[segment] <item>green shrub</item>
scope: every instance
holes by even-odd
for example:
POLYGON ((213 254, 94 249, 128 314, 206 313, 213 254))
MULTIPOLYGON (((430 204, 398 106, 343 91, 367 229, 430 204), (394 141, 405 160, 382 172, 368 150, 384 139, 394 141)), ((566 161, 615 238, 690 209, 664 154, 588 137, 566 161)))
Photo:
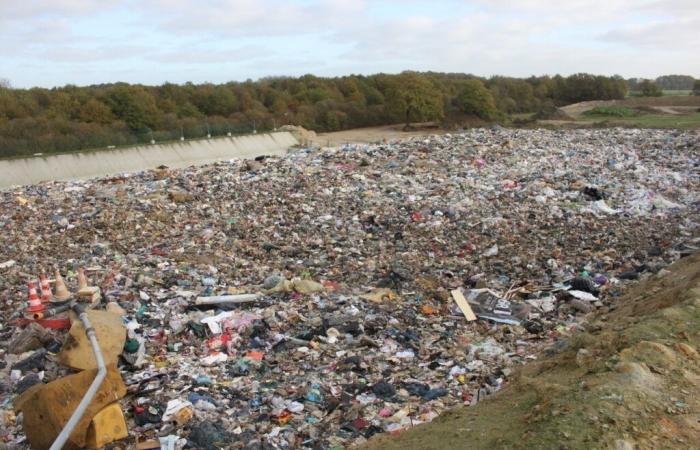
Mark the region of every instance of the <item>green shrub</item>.
POLYGON ((584 113, 585 116, 598 117, 634 117, 639 115, 639 112, 629 108, 620 106, 599 106, 585 112, 584 113))

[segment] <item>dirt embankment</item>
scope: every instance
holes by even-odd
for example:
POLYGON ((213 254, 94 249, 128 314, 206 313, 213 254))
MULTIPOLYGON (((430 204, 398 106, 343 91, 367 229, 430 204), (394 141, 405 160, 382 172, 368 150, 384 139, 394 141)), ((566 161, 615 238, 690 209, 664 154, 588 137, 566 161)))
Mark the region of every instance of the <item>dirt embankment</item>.
POLYGON ((397 435, 383 435, 370 441, 366 449, 568 449, 700 449, 700 271, 700 254, 695 254, 654 275, 620 298, 613 309, 592 318, 586 332, 554 345, 538 362, 523 367, 509 386, 499 393, 474 407, 456 409, 426 424, 397 435))
POLYGON ((620 100, 607 100, 589 101, 577 103, 565 106, 561 108, 566 114, 574 117, 578 117, 587 111, 596 107, 605 106, 621 106, 631 108, 649 108, 658 112, 673 113, 677 114, 697 111, 700 106, 700 96, 664 96, 662 97, 633 97, 620 100))

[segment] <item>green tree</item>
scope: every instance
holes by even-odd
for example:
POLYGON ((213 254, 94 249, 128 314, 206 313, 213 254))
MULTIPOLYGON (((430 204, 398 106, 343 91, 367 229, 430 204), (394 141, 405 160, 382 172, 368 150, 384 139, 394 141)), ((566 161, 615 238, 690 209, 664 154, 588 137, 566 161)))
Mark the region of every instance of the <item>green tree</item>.
POLYGON ((526 112, 535 111, 540 104, 534 94, 534 90, 531 84, 524 80, 504 77, 492 77, 488 83, 489 88, 499 109, 505 112, 511 113, 516 112, 526 112))
POLYGON ((138 132, 143 132, 154 127, 157 121, 159 112, 154 98, 147 90, 140 86, 118 85, 107 92, 105 98, 105 102, 117 118, 125 122, 131 130, 138 132))
POLYGON ((700 96, 700 80, 695 80, 693 86, 693 95, 698 96, 700 96))
POLYGON ((437 120, 443 118, 443 100, 439 91, 428 78, 413 72, 404 72, 391 80, 385 96, 388 110, 393 116, 403 118, 405 122, 405 129, 409 129, 411 122, 433 120, 437 120))
POLYGON ((463 113, 477 116, 483 119, 489 120, 494 118, 497 114, 497 110, 494 99, 491 93, 479 79, 465 80, 461 83, 461 88, 458 95, 455 99, 455 106, 463 113))
MULTIPOLYGON (((301 77, 269 77, 260 80, 219 84, 169 83, 154 87, 119 83, 82 87, 69 85, 50 89, 40 88, 18 89, 0 81, 0 154, 7 155, 72 150, 113 144, 126 145, 149 139, 152 132, 156 140, 177 139, 183 129, 186 137, 205 137, 208 125, 212 135, 250 131, 254 120, 259 131, 290 123, 321 131, 391 124, 403 121, 409 126, 414 121, 439 119, 445 116, 457 119, 463 114, 474 114, 488 119, 501 113, 535 111, 584 100, 624 98, 628 85, 635 87, 644 80, 579 74, 564 78, 559 75, 526 78, 491 77, 489 81, 464 73, 406 72, 398 75, 376 74, 328 78, 305 75, 301 77)), ((688 77, 672 75, 658 78, 657 83, 675 88, 687 83, 688 77)))
POLYGON ((645 80, 638 84, 638 88, 642 96, 647 97, 659 97, 663 95, 663 90, 654 82, 649 80, 645 80))
POLYGON ((685 75, 664 75, 656 78, 655 83, 665 90, 691 90, 693 87, 695 79, 691 76, 685 75))
POLYGON ((216 115, 225 116, 235 112, 238 108, 238 102, 233 92, 228 87, 221 85, 205 84, 197 87, 192 98, 192 103, 196 106, 198 110, 202 112, 206 115, 216 115))
POLYGON ((80 108, 80 103, 72 96, 68 92, 62 91, 52 92, 49 108, 45 111, 49 117, 56 118, 76 119, 78 116, 80 108))
POLYGON ((79 117, 83 122, 105 124, 109 124, 114 120, 114 116, 108 106, 96 99, 92 98, 85 103, 80 109, 79 113, 79 117))

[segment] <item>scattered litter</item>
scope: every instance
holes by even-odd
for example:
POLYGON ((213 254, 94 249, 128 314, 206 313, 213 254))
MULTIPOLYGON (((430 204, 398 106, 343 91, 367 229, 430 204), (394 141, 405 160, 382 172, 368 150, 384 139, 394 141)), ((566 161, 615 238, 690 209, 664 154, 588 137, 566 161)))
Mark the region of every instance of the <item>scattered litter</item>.
MULTIPOLYGON (((512 370, 581 329, 592 311, 608 311, 627 287, 697 249, 700 178, 698 174, 697 132, 623 129, 549 131, 492 128, 385 143, 349 145, 331 149, 302 148, 288 155, 251 162, 234 160, 197 167, 148 170, 125 177, 47 183, 0 192, 0 287, 3 345, 0 354, 0 386, 24 419, 4 422, 1 439, 13 448, 47 448, 93 378, 95 364, 83 329, 61 305, 71 299, 86 306, 110 369, 100 398, 70 442, 74 447, 99 446, 130 436, 119 448, 344 448, 361 445, 374 434, 400 431, 433 419, 451 407, 475 404, 509 383, 512 370), (58 388, 70 401, 62 405, 54 395, 58 388)), ((4 418, 14 415, 10 401, 0 404, 4 418)))

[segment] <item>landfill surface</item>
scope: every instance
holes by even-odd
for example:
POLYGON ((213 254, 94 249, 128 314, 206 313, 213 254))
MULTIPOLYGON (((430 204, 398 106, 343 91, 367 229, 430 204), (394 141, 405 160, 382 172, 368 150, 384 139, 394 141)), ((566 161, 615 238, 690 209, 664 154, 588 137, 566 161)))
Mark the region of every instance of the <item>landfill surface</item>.
POLYGON ((588 130, 512 130, 499 127, 381 144, 300 149, 286 156, 232 161, 178 170, 163 167, 137 174, 72 182, 53 182, 0 192, 0 295, 2 307, 0 378, 2 421, 0 439, 7 448, 28 448, 20 415, 13 414, 12 399, 34 384, 48 382, 72 373, 55 362, 67 332, 51 330, 21 340, 17 321, 25 315, 28 282, 57 268, 74 291, 79 268, 84 266, 91 285, 101 287, 102 305, 122 317, 128 336, 118 364, 128 390, 121 404, 127 418, 129 439, 113 444, 121 448, 151 448, 143 442, 159 442, 166 448, 341 448, 363 444, 376 433, 397 433, 434 419, 451 407, 476 404, 509 383, 514 370, 573 335, 584 332, 591 314, 613 310, 628 287, 699 249, 700 135, 697 131, 614 129, 588 130), (257 293, 252 302, 205 306, 203 298, 257 293))
POLYGON ((619 307, 613 311, 594 315, 587 324, 587 329, 543 353, 538 360, 521 368, 504 389, 475 406, 454 408, 432 421, 398 434, 376 434, 362 450, 482 450, 505 449, 630 450, 643 449, 666 450, 695 450, 700 448, 700 289, 700 252, 696 252, 638 283, 618 299, 619 307))

